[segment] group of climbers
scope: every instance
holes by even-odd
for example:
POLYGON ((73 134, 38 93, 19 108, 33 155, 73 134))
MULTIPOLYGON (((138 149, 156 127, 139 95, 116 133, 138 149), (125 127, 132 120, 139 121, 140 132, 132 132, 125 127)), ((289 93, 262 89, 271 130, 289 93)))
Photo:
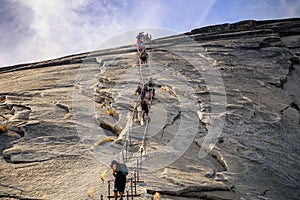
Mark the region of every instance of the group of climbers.
POLYGON ((139 59, 140 57, 141 64, 146 64, 147 62, 148 57, 149 57, 147 52, 146 51, 145 43, 149 42, 151 40, 152 36, 147 33, 148 34, 144 35, 144 32, 139 32, 136 37, 137 41, 137 45, 139 53, 139 59))
POLYGON ((150 102, 151 102, 154 97, 155 93, 154 83, 152 78, 150 78, 150 80, 142 86, 141 84, 138 85, 135 91, 136 96, 137 95, 140 95, 140 101, 135 107, 136 110, 138 106, 141 106, 142 110, 142 119, 144 122, 145 118, 145 114, 147 119, 148 119, 149 107, 151 103, 145 100, 147 94, 148 94, 148 98, 150 102))
MULTIPOLYGON (((141 125, 145 119, 145 114, 148 120, 149 107, 150 103, 149 102, 145 100, 146 94, 148 94, 149 101, 151 101, 154 96, 155 92, 154 85, 152 78, 150 78, 149 82, 142 85, 140 83, 134 93, 140 95, 140 101, 135 107, 135 111, 139 105, 142 109, 142 116, 141 125)), ((149 57, 148 53, 146 52, 146 48, 145 43, 151 41, 152 37, 152 36, 147 33, 145 36, 144 32, 139 32, 136 37, 137 41, 137 45, 139 54, 140 63, 142 64, 146 64, 149 57)))
MULTIPOLYGON (((137 113, 137 108, 140 106, 142 110, 142 116, 141 123, 143 126, 143 121, 145 121, 145 114, 147 119, 149 122, 149 117, 148 117, 150 105, 150 103, 144 99, 148 93, 148 98, 150 102, 151 102, 154 97, 155 94, 154 83, 151 77, 150 79, 147 83, 143 84, 139 84, 136 90, 135 89, 135 94, 140 96, 140 100, 136 105, 134 108, 136 115, 137 113)), ((111 164, 111 167, 113 171, 113 173, 112 173, 115 178, 114 187, 114 196, 115 200, 117 200, 118 196, 120 196, 120 199, 124 199, 123 198, 126 182, 126 175, 128 174, 128 170, 125 164, 119 163, 117 161, 113 160, 111 164)), ((144 32, 141 32, 136 36, 137 40, 137 45, 139 54, 139 58, 141 62, 141 64, 146 64, 147 62, 148 57, 149 57, 146 51, 145 44, 145 43, 150 41, 152 37, 148 34, 144 35, 144 32)))

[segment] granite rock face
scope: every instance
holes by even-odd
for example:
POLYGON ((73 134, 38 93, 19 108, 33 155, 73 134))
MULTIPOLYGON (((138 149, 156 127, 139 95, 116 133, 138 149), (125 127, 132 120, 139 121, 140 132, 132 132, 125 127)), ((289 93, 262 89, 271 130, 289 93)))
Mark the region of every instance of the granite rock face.
MULTIPOLYGON (((0 68, 0 126, 5 126, 8 131, 0 133, 0 199, 100 199, 100 194, 107 195, 107 180, 114 178, 108 173, 103 183, 99 177, 105 170, 109 170, 108 161, 119 156, 130 126, 131 113, 137 99, 134 93, 136 86, 152 77, 156 84, 156 95, 151 104, 149 129, 146 144, 146 151, 140 176, 145 182, 137 187, 141 196, 135 199, 148 199, 157 191, 164 199, 300 199, 300 173, 300 116, 299 112, 300 104, 300 19, 287 19, 283 20, 257 21, 251 20, 196 29, 184 34, 172 36, 151 41, 147 46, 149 60, 147 65, 139 66, 135 45, 80 54, 43 62, 0 68), (107 114, 110 107, 114 112, 107 114)), ((128 161, 130 172, 134 168, 135 154, 141 151, 138 138, 126 153, 132 155, 128 161)), ((145 130, 142 126, 130 131, 137 136, 145 130)))

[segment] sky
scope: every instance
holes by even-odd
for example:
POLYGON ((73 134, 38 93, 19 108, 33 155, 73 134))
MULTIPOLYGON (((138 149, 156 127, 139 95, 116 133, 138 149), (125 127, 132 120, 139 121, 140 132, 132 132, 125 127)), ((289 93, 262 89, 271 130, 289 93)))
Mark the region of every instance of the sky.
POLYGON ((171 34, 191 31, 193 29, 205 26, 226 23, 232 23, 247 19, 261 20, 300 17, 300 0, 0 0, 0 67, 51 59, 68 55, 85 52, 108 47, 112 42, 106 42, 111 41, 119 35, 128 33, 133 34, 131 39, 126 40, 126 44, 134 43, 135 37, 134 33, 145 28, 158 28, 161 30, 170 30, 159 34, 154 35, 154 37, 160 37, 167 33, 171 34))

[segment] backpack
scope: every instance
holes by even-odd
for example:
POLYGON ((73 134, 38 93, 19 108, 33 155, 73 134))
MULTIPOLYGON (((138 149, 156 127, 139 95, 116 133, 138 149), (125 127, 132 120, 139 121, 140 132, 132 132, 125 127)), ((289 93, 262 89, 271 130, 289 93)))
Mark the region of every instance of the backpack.
POLYGON ((128 174, 128 169, 126 165, 121 163, 118 163, 117 166, 117 172, 121 172, 122 175, 127 176, 128 174))
POLYGON ((148 84, 150 87, 154 87, 154 85, 153 80, 149 80, 148 84))
POLYGON ((147 85, 145 83, 144 87, 144 91, 147 92, 148 92, 149 89, 147 85))

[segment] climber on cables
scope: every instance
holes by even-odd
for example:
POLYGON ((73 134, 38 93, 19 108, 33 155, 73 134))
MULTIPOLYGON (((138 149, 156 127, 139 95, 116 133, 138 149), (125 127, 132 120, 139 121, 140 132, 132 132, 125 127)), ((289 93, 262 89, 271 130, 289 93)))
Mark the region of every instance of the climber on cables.
POLYGON ((144 84, 142 88, 141 96, 141 100, 145 98, 147 92, 148 94, 149 90, 149 89, 147 84, 144 84))
POLYGON ((135 89, 135 93, 133 94, 138 95, 140 95, 140 99, 144 99, 146 95, 146 94, 149 90, 147 84, 142 84, 144 85, 138 84, 137 88, 135 89))
POLYGON ((141 95, 143 87, 142 89, 142 87, 139 83, 135 91, 135 95, 141 95))
POLYGON ((154 82, 151 76, 149 80, 147 83, 149 95, 149 98, 150 102, 152 98, 153 99, 155 95, 155 94, 154 82))
POLYGON ((145 51, 145 43, 142 41, 138 43, 138 48, 139 52, 143 52, 144 49, 145 51))
POLYGON ((144 50, 145 50, 145 40, 144 42, 145 37, 144 32, 139 32, 137 36, 136 37, 137 41, 138 51, 141 52, 144 50))
POLYGON ((114 196, 115 200, 117 200, 118 196, 118 192, 120 196, 120 199, 123 199, 124 192, 126 184, 126 177, 128 174, 128 169, 126 165, 122 163, 120 163, 115 160, 113 160, 110 165, 113 171, 112 173, 115 178, 114 187, 114 196))
POLYGON ((142 50, 141 54, 140 55, 141 64, 146 64, 147 62, 148 57, 149 57, 147 52, 144 50, 146 49, 142 50))
POLYGON ((144 37, 144 41, 147 43, 151 41, 152 37, 152 36, 147 33, 144 37))
POLYGON ((149 109, 149 104, 145 99, 141 99, 141 101, 136 105, 135 109, 137 109, 138 106, 141 106, 142 110, 142 116, 141 125, 143 125, 143 123, 145 120, 145 114, 146 116, 147 121, 149 118, 148 119, 149 109))
POLYGON ((137 40, 143 40, 144 36, 144 32, 139 32, 136 37, 137 40))

